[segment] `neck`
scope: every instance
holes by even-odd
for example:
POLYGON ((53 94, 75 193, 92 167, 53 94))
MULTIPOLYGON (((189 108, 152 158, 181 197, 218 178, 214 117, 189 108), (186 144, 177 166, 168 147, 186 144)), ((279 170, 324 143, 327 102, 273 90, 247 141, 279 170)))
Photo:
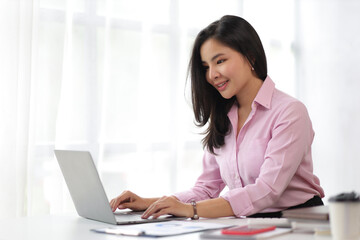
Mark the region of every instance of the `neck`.
POLYGON ((263 83, 263 82, 261 79, 257 78, 253 78, 246 86, 240 94, 239 92, 236 96, 236 98, 240 108, 251 109, 251 105, 255 98, 257 94, 263 83))

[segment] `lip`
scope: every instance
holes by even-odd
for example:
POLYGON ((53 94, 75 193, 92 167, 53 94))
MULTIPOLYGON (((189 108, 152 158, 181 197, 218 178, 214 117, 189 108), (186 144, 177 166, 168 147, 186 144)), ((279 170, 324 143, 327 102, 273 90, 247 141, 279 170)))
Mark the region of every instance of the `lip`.
POLYGON ((220 83, 216 84, 213 85, 219 90, 217 91, 221 91, 225 90, 228 84, 229 80, 227 80, 220 83))

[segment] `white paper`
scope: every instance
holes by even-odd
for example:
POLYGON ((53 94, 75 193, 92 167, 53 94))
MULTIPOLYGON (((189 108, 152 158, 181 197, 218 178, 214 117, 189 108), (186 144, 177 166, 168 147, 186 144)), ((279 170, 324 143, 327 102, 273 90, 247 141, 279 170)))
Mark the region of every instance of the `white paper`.
POLYGON ((111 228, 91 229, 96 232, 114 234, 122 235, 143 236, 168 236, 196 232, 208 230, 220 229, 230 227, 233 225, 220 224, 216 223, 207 223, 195 221, 165 221, 167 222, 148 223, 132 225, 112 227, 111 228))

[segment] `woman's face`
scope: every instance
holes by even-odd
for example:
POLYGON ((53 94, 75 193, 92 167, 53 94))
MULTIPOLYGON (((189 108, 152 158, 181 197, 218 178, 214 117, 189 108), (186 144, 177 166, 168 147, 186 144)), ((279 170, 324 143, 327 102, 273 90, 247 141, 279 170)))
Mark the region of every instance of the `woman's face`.
POLYGON ((225 45, 214 39, 210 38, 204 42, 200 49, 201 58, 203 65, 206 70, 206 79, 213 87, 217 89, 223 98, 229 99, 239 94, 245 90, 253 76, 250 63, 241 53, 225 45))

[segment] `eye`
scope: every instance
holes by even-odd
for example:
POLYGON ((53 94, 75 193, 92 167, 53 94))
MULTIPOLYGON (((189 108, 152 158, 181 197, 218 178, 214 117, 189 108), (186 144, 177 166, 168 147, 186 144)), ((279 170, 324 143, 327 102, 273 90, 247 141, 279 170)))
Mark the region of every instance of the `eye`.
POLYGON ((203 65, 203 70, 206 71, 209 69, 209 66, 207 66, 203 65))
POLYGON ((217 64, 220 64, 226 61, 223 59, 221 59, 217 61, 217 64))

